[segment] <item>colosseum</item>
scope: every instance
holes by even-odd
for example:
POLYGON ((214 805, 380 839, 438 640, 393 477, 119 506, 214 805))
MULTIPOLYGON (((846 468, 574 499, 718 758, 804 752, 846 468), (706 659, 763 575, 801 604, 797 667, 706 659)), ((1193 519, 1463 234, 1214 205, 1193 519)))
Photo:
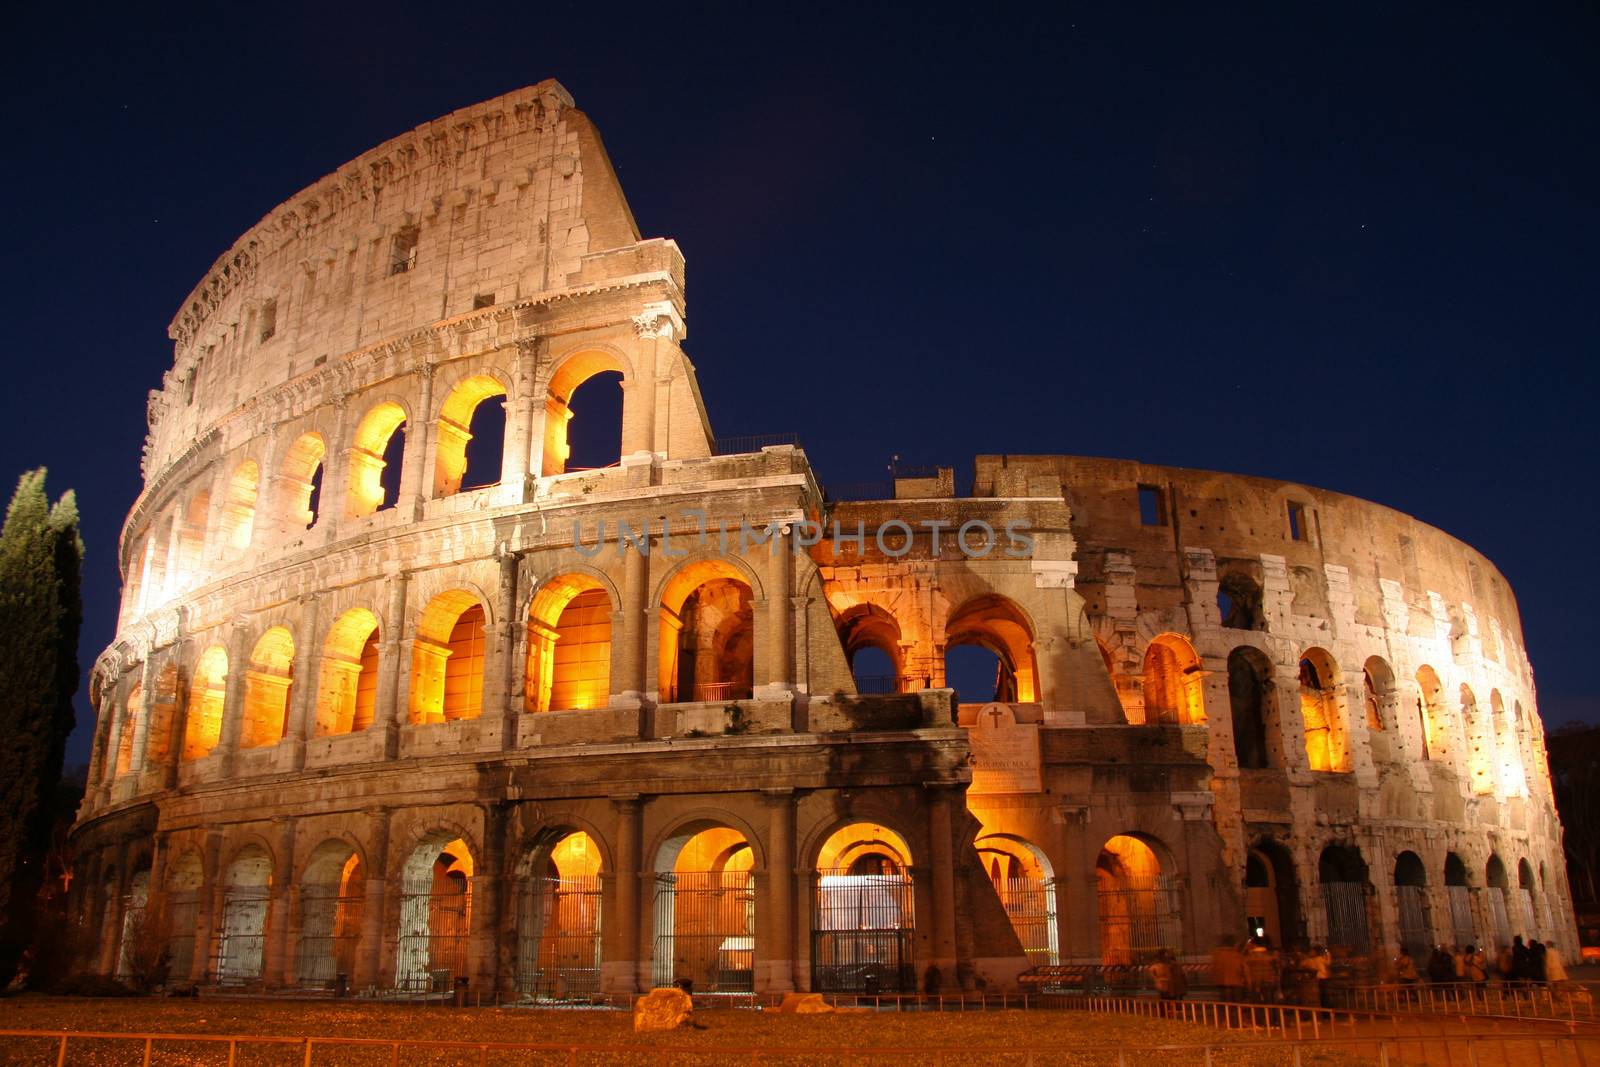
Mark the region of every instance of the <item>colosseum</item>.
POLYGON ((1163 949, 1200 961, 1225 936, 1326 943, 1349 955, 1532 935, 1573 951, 1577 942, 1532 677, 1512 591, 1490 560, 1439 530, 1383 506, 1297 484, 1117 460, 1061 456, 979 455, 965 497, 948 468, 901 473, 879 494, 828 493, 796 441, 715 437, 685 347, 684 259, 672 239, 641 238, 593 123, 549 80, 429 122, 349 162, 270 212, 217 260, 171 322, 175 361, 149 399, 143 489, 121 533, 121 623, 89 680, 97 716, 87 794, 74 830, 73 913, 95 934, 98 971, 126 974, 153 943, 168 953, 168 984, 406 996, 459 988, 532 1001, 608 996, 688 978, 697 992, 1008 990, 1040 964, 1134 964, 1163 949), (610 464, 568 466, 593 382, 622 395, 610 464), (991 698, 963 703, 946 680, 963 654, 993 664, 991 698))

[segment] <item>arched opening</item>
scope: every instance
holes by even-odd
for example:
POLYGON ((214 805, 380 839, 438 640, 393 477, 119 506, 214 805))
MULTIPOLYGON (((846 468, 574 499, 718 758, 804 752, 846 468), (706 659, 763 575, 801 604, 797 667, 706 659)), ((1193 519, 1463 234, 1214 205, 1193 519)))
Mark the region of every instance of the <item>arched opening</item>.
POLYGON ((265 747, 278 743, 286 735, 287 715, 293 681, 294 643, 289 630, 280 626, 269 629, 258 641, 251 655, 245 679, 244 717, 240 739, 241 748, 265 747))
POLYGON ((1276 764, 1275 746, 1269 745, 1269 725, 1276 726, 1276 697, 1273 685, 1271 664, 1263 653, 1253 647, 1241 646, 1233 650, 1228 657, 1228 682, 1235 750, 1240 769, 1264 769, 1276 764))
POLYGON ((168 963, 169 984, 186 984, 194 972, 196 936, 200 913, 200 899, 204 883, 203 864, 199 853, 190 849, 173 858, 166 867, 166 903, 168 963))
POLYGON ((180 680, 177 663, 169 661, 157 672, 151 694, 149 714, 150 720, 147 728, 142 765, 147 768, 165 767, 171 760, 178 715, 179 691, 180 680))
POLYGON ((838 628, 840 638, 858 693, 865 695, 896 693, 902 691, 903 657, 900 626, 892 615, 876 605, 860 604, 850 608, 839 617, 838 628))
POLYGON ((1319 859, 1318 869, 1330 947, 1341 947, 1353 955, 1369 951, 1368 895, 1371 888, 1366 864, 1358 850, 1351 846, 1334 844, 1325 847, 1319 859))
POLYGON ((228 866, 223 881, 223 903, 214 969, 219 984, 231 985, 252 983, 261 979, 272 868, 271 858, 261 846, 251 845, 240 851, 228 866))
POLYGON ((176 528, 176 539, 174 555, 175 588, 188 589, 200 584, 205 577, 205 539, 210 506, 210 492, 201 489, 191 497, 176 528))
POLYGON ((1363 676, 1364 704, 1367 727, 1370 731, 1383 732, 1387 730, 1391 712, 1390 706, 1393 698, 1394 680, 1393 672, 1382 658, 1374 656, 1368 658, 1364 665, 1363 676))
POLYGON ((664 987, 684 978, 692 982, 696 992, 746 992, 753 991, 755 906, 753 875, 754 851, 740 832, 723 825, 696 824, 682 830, 660 848, 655 863, 654 911, 655 929, 653 970, 655 985, 664 987))
POLYGON ((1221 576, 1218 587, 1217 600, 1219 616, 1224 627, 1234 629, 1258 631, 1266 629, 1263 605, 1263 593, 1260 583, 1248 574, 1237 572, 1230 572, 1221 576))
POLYGON ((573 393, 567 404, 566 446, 568 454, 564 467, 566 472, 615 466, 620 461, 624 379, 619 371, 602 371, 585 380, 573 393))
POLYGON ((1444 878, 1449 909, 1452 936, 1455 945, 1462 948, 1476 943, 1477 937, 1472 913, 1470 889, 1466 866, 1456 852, 1447 853, 1444 868, 1444 878))
POLYGON ((346 841, 330 840, 322 843, 312 854, 302 878, 300 894, 300 939, 296 962, 297 978, 303 988, 332 989, 338 975, 354 974, 365 898, 366 873, 355 850, 346 841))
POLYGON ((228 661, 225 649, 219 645, 212 645, 202 654, 194 668, 187 710, 182 758, 186 760, 200 759, 210 754, 219 741, 225 707, 228 661))
POLYGON ((285 528, 291 531, 298 528, 309 529, 315 525, 319 515, 326 444, 320 434, 312 432, 301 435, 289 448, 282 468, 284 497, 282 514, 285 528))
POLYGON ((149 914, 150 871, 147 867, 132 874, 122 900, 120 938, 115 976, 120 979, 150 973, 160 947, 153 924, 147 929, 147 920, 154 919, 149 914))
POLYGON ((1539 937, 1541 933, 1534 892, 1536 885, 1532 868, 1528 860, 1524 858, 1518 863, 1518 891, 1520 918, 1525 940, 1539 937))
POLYGON ((357 608, 342 614, 330 628, 323 651, 316 711, 315 736, 343 734, 366 729, 374 721, 379 668, 379 627, 377 618, 369 609, 357 608))
POLYGON ((1527 788, 1516 728, 1511 717, 1507 713, 1499 690, 1492 690, 1490 699, 1498 767, 1498 780, 1501 793, 1507 797, 1522 796, 1527 788))
POLYGON ((134 770, 135 742, 138 721, 144 714, 144 703, 142 683, 135 683, 125 703, 117 741, 115 772, 115 778, 121 778, 134 770))
POLYGON ((438 440, 434 487, 434 497, 448 496, 457 492, 497 484, 501 479, 505 425, 505 386, 489 375, 475 375, 457 384, 447 397, 441 409, 437 427, 438 440))
POLYGON ((1448 761, 1450 757, 1448 717, 1442 701, 1442 686, 1435 671, 1429 665, 1422 665, 1416 673, 1418 719, 1421 732, 1421 758, 1427 760, 1448 761))
POLYGON ((525 709, 531 712, 604 708, 609 703, 613 604, 601 583, 586 575, 569 573, 545 582, 530 604, 527 626, 528 652, 525 686, 525 709))
POLYGON ((433 598, 419 620, 414 646, 409 720, 414 724, 432 723, 479 718, 482 708, 485 643, 485 611, 475 595, 465 590, 451 590, 433 598))
POLYGON ((168 569, 168 554, 172 535, 173 519, 169 514, 159 519, 144 546, 144 555, 140 585, 142 592, 142 608, 146 609, 165 603, 171 592, 168 569))
POLYGON ((1009 835, 992 834, 978 838, 976 845, 979 856, 1031 965, 1057 965, 1060 961, 1059 931, 1056 905, 1057 885, 1052 866, 1042 850, 1028 841, 1009 835))
POLYGON ((1485 869, 1485 878, 1491 918, 1498 948, 1509 945, 1512 937, 1508 900, 1510 889, 1505 865, 1497 855, 1491 854, 1485 869))
POLYGON ((1100 850, 1096 865, 1101 961, 1108 965, 1126 965, 1146 962, 1163 949, 1176 953, 1182 951, 1179 909, 1173 884, 1151 844, 1137 836, 1121 833, 1109 839, 1100 850))
POLYGON ((911 873, 912 855, 903 837, 893 830, 875 823, 852 823, 837 830, 823 843, 816 862, 817 880, 813 907, 812 988, 819 992, 916 992, 914 953, 914 885, 911 873))
POLYGON ((963 646, 975 646, 993 654, 997 660, 992 700, 1009 703, 1031 703, 1038 700, 1037 673, 1033 644, 1033 627, 1026 613, 1013 602, 1001 596, 989 594, 970 599, 950 616, 945 628, 946 672, 949 677, 953 651, 963 646))
POLYGON ((1397 856, 1394 872, 1394 882, 1399 923, 1399 942, 1419 964, 1425 961, 1432 950, 1433 939, 1427 897, 1425 867, 1419 856, 1413 851, 1403 851, 1397 856))
POLYGON ((423 839, 407 858, 402 873, 397 944, 396 984, 399 989, 423 992, 446 992, 453 988, 455 977, 467 975, 467 951, 471 919, 471 882, 474 872, 474 859, 464 841, 442 830, 423 839))
POLYGON ((253 460, 245 460, 235 468, 229 480, 222 511, 220 532, 223 555, 233 559, 249 548, 253 537, 255 512, 258 499, 260 475, 259 465, 253 460))
POLYGON ((350 517, 357 518, 393 507, 398 500, 407 425, 406 412, 395 402, 383 402, 369 410, 358 425, 349 457, 349 484, 347 509, 350 517))
POLYGON ((1312 771, 1343 772, 1350 770, 1337 685, 1338 669, 1330 654, 1323 648, 1310 648, 1299 661, 1299 694, 1308 766, 1312 771))
POLYGON ((1203 671, 1199 657, 1186 639, 1174 634, 1162 634, 1152 640, 1146 652, 1143 673, 1143 690, 1146 724, 1200 725, 1206 721, 1203 700, 1203 671))
POLYGON ((1473 692, 1469 686, 1462 684, 1459 689, 1460 715, 1467 732, 1467 766, 1470 789, 1474 795, 1491 795, 1495 790, 1496 767, 1495 762, 1494 729, 1492 719, 1481 712, 1473 692))
POLYGON ((597 844, 583 831, 555 831, 545 835, 524 856, 517 873, 517 951, 515 980, 518 993, 539 1001, 561 1001, 583 998, 600 992, 602 954, 601 931, 601 855, 597 844))
POLYGON ((664 591, 660 607, 659 686, 661 702, 714 701, 750 699, 753 689, 754 619, 751 588, 742 573, 726 562, 713 560, 688 565, 672 577, 664 591))
POLYGON ((559 475, 570 470, 608 466, 618 461, 621 452, 623 395, 625 387, 624 368, 614 357, 597 351, 571 356, 561 363, 551 380, 546 400, 541 476, 559 475), (577 392, 592 379, 598 379, 594 385, 582 390, 581 406, 577 392), (612 391, 612 382, 624 387, 612 391))
POLYGON ((1269 938, 1272 946, 1283 947, 1304 940, 1304 925, 1300 916, 1297 879, 1292 858, 1285 847, 1276 841, 1262 839, 1247 853, 1245 885, 1246 922, 1248 935, 1258 939, 1269 938))

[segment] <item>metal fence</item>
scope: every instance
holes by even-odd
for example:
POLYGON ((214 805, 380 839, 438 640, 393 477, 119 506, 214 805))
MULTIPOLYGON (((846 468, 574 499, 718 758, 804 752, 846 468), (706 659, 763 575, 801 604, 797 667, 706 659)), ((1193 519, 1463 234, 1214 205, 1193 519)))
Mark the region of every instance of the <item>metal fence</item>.
POLYGON ((470 921, 470 896, 469 892, 443 892, 405 893, 400 896, 401 932, 397 942, 396 984, 399 989, 414 992, 445 992, 451 988, 455 978, 465 975, 470 921))
POLYGON ((1412 956, 1420 969, 1424 964, 1431 949, 1433 940, 1427 914, 1424 886, 1400 885, 1395 887, 1396 901, 1399 917, 1399 940, 1412 956))
POLYGON ((1464 885, 1449 885, 1447 889, 1447 895, 1452 935, 1455 944, 1459 947, 1477 943, 1477 938, 1471 905, 1470 888, 1464 885))
POLYGON ((248 885, 226 887, 213 971, 219 984, 227 985, 252 983, 260 979, 262 970, 269 887, 265 886, 248 885))
POLYGON ((600 991, 601 965, 601 890, 599 877, 541 877, 521 880, 518 885, 516 990, 521 994, 543 1001, 562 1001, 585 998, 600 991))
POLYGON ((1054 879, 1004 878, 997 887, 1003 905, 1031 966, 1056 965, 1059 961, 1059 940, 1056 907, 1056 884, 1054 879))
POLYGON ((748 992, 754 988, 754 920, 755 898, 751 871, 725 871, 657 874, 654 903, 655 929, 654 982, 663 987, 687 978, 698 992, 748 992))
POLYGON ((1368 923, 1366 884, 1357 882, 1325 882, 1321 885, 1329 932, 1329 946, 1343 947, 1356 955, 1370 950, 1368 923))
POLYGON ((713 456, 725 456, 758 452, 767 447, 787 446, 801 447, 799 436, 793 433, 772 433, 764 434, 717 437, 713 444, 713 456))
POLYGON ((1377 984, 1344 987, 1337 995, 1351 1008, 1388 1013, 1447 1013, 1462 1015, 1560 1019, 1579 1021, 1600 1021, 1594 990, 1584 984, 1567 982, 1554 984, 1453 983, 1445 984, 1377 984))
POLYGON ((1148 883, 1117 888, 1103 887, 1097 892, 1100 923, 1101 959, 1108 963, 1128 963, 1150 959, 1163 949, 1180 950, 1179 905, 1176 891, 1169 877, 1159 876, 1148 883))
POLYGON ((199 893, 194 890, 170 891, 167 900, 167 920, 169 963, 168 968, 169 982, 179 984, 188 983, 193 971, 199 913, 199 893))
POLYGON ((301 917, 301 934, 296 964, 298 982, 302 987, 321 989, 332 988, 337 975, 352 975, 360 932, 364 898, 358 895, 340 895, 338 886, 309 884, 302 887, 300 895, 301 917))
POLYGON ((827 992, 910 992, 916 990, 914 884, 910 874, 856 874, 846 869, 819 869, 813 909, 812 989, 827 992))

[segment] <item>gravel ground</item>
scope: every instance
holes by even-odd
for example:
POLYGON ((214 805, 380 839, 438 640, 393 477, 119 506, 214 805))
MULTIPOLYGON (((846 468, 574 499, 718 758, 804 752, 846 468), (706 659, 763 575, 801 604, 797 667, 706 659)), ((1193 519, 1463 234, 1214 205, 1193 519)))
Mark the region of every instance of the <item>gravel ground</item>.
MULTIPOLYGON (((1179 1023, 1063 1012, 861 1013, 803 1016, 741 1010, 697 1011, 698 1029, 662 1034, 634 1035, 628 1012, 469 1009, 381 1004, 330 1004, 222 998, 198 1000, 51 998, 25 996, 0 1000, 0 1026, 9 1029, 339 1037, 572 1044, 589 1047, 575 1061, 580 1064, 667 1064, 700 1067, 752 1062, 750 1052, 718 1054, 717 1049, 760 1049, 760 1063, 823 1064, 844 1062, 832 1049, 853 1048, 850 1064, 904 1067, 924 1063, 1019 1065, 1030 1062, 1025 1049, 1038 1050, 1031 1062, 1038 1065, 1117 1064, 1120 1049, 1131 1066, 1155 1062, 1163 1067, 1197 1067, 1205 1061, 1200 1049, 1143 1051, 1141 1045, 1195 1045, 1210 1040, 1242 1041, 1249 1038, 1179 1023)), ((142 1046, 136 1042, 83 1040, 70 1042, 67 1063, 111 1067, 141 1064, 142 1046)), ((151 1063, 223 1067, 228 1057, 224 1044, 157 1043, 151 1063)), ((356 1067, 389 1064, 390 1049, 345 1047, 315 1050, 315 1064, 356 1067)), ((54 1045, 33 1039, 0 1038, 0 1064, 54 1063, 54 1045)), ((304 1064, 303 1046, 245 1046, 238 1051, 237 1067, 304 1064)), ((1246 1067, 1293 1062, 1288 1052, 1260 1047, 1224 1051, 1213 1059, 1217 1067, 1246 1067)), ((401 1050, 401 1064, 479 1064, 478 1050, 411 1050, 401 1050)), ((568 1051, 550 1053, 489 1051, 484 1064, 572 1064, 568 1051)), ((1302 1062, 1344 1065, 1367 1061, 1319 1051, 1302 1062)))

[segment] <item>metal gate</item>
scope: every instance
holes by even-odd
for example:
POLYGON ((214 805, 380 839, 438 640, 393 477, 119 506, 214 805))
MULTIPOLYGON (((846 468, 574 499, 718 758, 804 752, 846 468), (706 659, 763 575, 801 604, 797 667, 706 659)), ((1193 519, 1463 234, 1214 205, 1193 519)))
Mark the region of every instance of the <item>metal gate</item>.
POLYGON ((516 990, 539 1000, 566 1000, 600 992, 601 962, 601 894, 599 877, 560 878, 546 877, 518 881, 516 990))
POLYGON ((331 988, 337 975, 349 976, 353 973, 364 899, 357 895, 340 896, 336 885, 305 885, 301 891, 301 933, 297 963, 297 974, 300 985, 311 988, 331 988))
POLYGON ((691 872, 657 875, 654 902, 655 930, 654 979, 656 986, 669 985, 684 978, 692 982, 696 992, 748 992, 753 990, 754 920, 755 897, 751 872, 747 871, 691 872))
POLYGON ((1162 949, 1181 951, 1178 900, 1170 878, 1162 875, 1144 884, 1125 885, 1118 888, 1101 887, 1097 894, 1100 925, 1101 957, 1103 963, 1120 964, 1134 963, 1152 958, 1162 949))
POLYGON ((1420 968, 1431 952, 1433 940, 1427 914, 1425 898, 1426 890, 1423 886, 1401 885, 1395 887, 1397 908, 1399 917, 1399 941, 1410 953, 1420 968))
POLYGON ((1461 885, 1450 885, 1447 889, 1453 939, 1456 946, 1461 949, 1470 944, 1477 944, 1477 937, 1472 913, 1470 891, 1469 887, 1461 885))
POLYGON ((813 910, 812 988, 818 992, 916 992, 914 952, 914 884, 910 874, 851 874, 847 869, 819 870, 813 910))
POLYGON ((1370 947, 1365 883, 1351 882, 1325 882, 1321 883, 1328 928, 1329 946, 1341 946, 1355 953, 1366 953, 1370 947))
POLYGON ((144 953, 149 940, 150 931, 145 930, 144 926, 147 913, 147 895, 130 893, 123 897, 123 912, 116 977, 122 980, 130 977, 134 968, 134 958, 144 953))
POLYGON ((1488 890, 1490 901, 1490 907, 1494 923, 1496 938, 1496 947, 1510 945, 1511 939, 1510 925, 1505 898, 1506 890, 1492 887, 1488 890))
POLYGON ((1059 943, 1056 904, 1056 884, 1054 879, 1011 878, 1000 881, 997 886, 1003 905, 1031 966, 1059 964, 1059 943))
POLYGON ((1523 934, 1525 942, 1540 936, 1533 896, 1531 889, 1521 888, 1518 892, 1523 928, 1523 934))
POLYGON ((187 984, 193 972, 198 914, 198 892, 193 890, 169 892, 167 904, 169 965, 168 970, 168 986, 187 984))
POLYGON ((242 984, 260 980, 262 970, 269 886, 229 886, 225 892, 214 970, 220 984, 242 984))
POLYGON ((456 977, 465 976, 470 912, 470 890, 462 893, 407 893, 400 896, 400 934, 398 938, 396 980, 397 987, 415 992, 448 992, 456 977))

